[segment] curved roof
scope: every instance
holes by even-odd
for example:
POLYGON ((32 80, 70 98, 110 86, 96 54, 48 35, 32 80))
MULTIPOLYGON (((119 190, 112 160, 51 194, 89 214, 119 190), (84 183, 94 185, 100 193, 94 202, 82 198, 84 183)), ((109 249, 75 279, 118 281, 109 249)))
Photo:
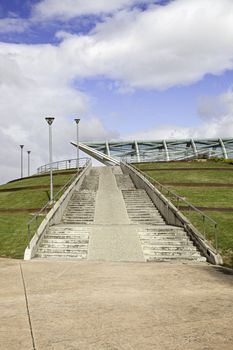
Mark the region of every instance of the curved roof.
MULTIPOLYGON (((79 148, 84 152, 101 162, 108 165, 111 164, 118 164, 122 160, 129 162, 158 161, 165 161, 176 160, 191 159, 199 156, 226 158, 233 158, 233 138, 223 139, 219 138, 217 139, 194 139, 172 140, 159 140, 145 141, 141 140, 129 141, 121 141, 85 142, 79 143, 79 148)), ((78 143, 72 142, 71 142, 76 148, 78 143)))

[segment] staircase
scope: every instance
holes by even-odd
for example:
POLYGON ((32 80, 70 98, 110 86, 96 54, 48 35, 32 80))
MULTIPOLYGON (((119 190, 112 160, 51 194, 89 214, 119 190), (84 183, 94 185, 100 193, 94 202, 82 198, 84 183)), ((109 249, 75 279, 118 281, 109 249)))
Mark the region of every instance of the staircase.
POLYGON ((129 217, 132 223, 137 224, 152 224, 150 225, 159 224, 165 224, 165 223, 158 210, 153 203, 147 194, 145 190, 141 189, 136 189, 132 190, 122 190, 123 197, 125 201, 126 206, 129 217))
POLYGON ((122 173, 120 167, 116 166, 112 168, 106 167, 92 169, 89 175, 85 177, 81 187, 73 193, 60 224, 52 226, 45 235, 37 252, 37 258, 105 260, 112 261, 166 261, 199 262, 206 261, 206 258, 202 257, 182 227, 167 225, 145 190, 136 188, 130 177, 122 173))
POLYGON ((116 179, 117 183, 122 192, 128 214, 132 224, 136 224, 145 260, 148 261, 191 261, 202 262, 206 261, 206 258, 201 256, 200 253, 194 245, 184 230, 185 229, 175 226, 167 225, 145 190, 141 189, 136 189, 131 179, 128 175, 121 175, 117 174, 116 179))
POLYGON ((92 169, 89 175, 86 176, 79 190, 74 192, 70 200, 63 216, 61 224, 57 225, 51 226, 45 235, 39 248, 36 256, 37 258, 74 259, 87 259, 90 231, 89 224, 94 223, 95 203, 96 192, 98 188, 99 178, 94 169, 92 169))

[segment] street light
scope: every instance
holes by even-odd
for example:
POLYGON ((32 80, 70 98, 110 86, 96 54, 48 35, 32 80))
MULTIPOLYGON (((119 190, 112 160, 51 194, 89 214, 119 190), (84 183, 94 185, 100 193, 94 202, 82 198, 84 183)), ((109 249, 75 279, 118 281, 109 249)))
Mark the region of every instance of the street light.
POLYGON ((21 178, 23 178, 23 149, 24 145, 20 145, 21 151, 21 178))
POLYGON ((27 151, 28 155, 28 176, 30 176, 30 155, 31 151, 27 151))
POLYGON ((74 119, 76 123, 77 127, 76 132, 77 132, 76 136, 78 137, 76 137, 77 147, 77 169, 79 169, 79 124, 80 120, 81 119, 77 118, 75 119, 74 119))
POLYGON ((53 202, 53 186, 52 169, 52 124, 55 118, 53 117, 46 117, 45 119, 47 122, 49 126, 49 154, 50 172, 50 204, 54 203, 53 202))

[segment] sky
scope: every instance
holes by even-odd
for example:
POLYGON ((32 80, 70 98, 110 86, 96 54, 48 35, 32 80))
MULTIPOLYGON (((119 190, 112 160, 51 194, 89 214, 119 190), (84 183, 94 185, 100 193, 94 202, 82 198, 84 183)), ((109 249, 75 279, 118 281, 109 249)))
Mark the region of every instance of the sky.
POLYGON ((153 140, 168 139, 233 137, 233 0, 48 0, 0 0, 0 159, 1 165, 0 184, 20 176, 20 144, 24 144, 24 174, 27 175, 27 150, 31 150, 31 168, 34 173, 37 167, 48 162, 48 126, 45 121, 45 116, 54 116, 53 131, 53 160, 60 160, 74 158, 77 150, 69 143, 76 138, 74 118, 80 118, 80 141, 130 140, 141 139, 153 140))

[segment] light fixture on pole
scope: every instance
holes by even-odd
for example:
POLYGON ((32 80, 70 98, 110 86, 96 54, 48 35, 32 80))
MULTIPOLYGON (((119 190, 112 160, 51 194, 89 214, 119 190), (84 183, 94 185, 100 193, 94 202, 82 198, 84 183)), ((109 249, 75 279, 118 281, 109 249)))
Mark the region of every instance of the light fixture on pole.
POLYGON ((45 119, 47 122, 49 126, 49 154, 50 172, 50 202, 52 205, 53 201, 53 185, 52 168, 52 124, 55 118, 53 117, 46 117, 45 119))
POLYGON ((28 155, 28 176, 30 176, 30 155, 31 151, 27 151, 28 155))
POLYGON ((21 178, 23 178, 23 149, 24 145, 20 145, 21 151, 21 178))
POLYGON ((77 127, 76 131, 76 135, 77 151, 77 162, 76 166, 78 170, 79 168, 79 124, 80 120, 81 119, 78 118, 74 119, 76 123, 77 127))

